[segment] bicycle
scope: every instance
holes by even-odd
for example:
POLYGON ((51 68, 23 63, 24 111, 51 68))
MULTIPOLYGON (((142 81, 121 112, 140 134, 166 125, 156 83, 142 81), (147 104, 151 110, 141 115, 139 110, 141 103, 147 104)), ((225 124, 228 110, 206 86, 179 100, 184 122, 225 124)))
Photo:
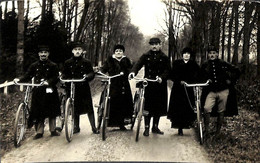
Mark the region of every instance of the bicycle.
POLYGON ((101 82, 104 82, 105 86, 102 92, 100 100, 100 103, 98 107, 98 130, 101 128, 102 131, 101 132, 103 142, 106 138, 106 129, 108 124, 110 109, 110 93, 111 79, 124 75, 124 73, 122 72, 119 74, 113 76, 109 76, 99 71, 96 73, 100 75, 97 75, 96 77, 104 79, 105 80, 101 82), (101 126, 102 125, 102 128, 101 126))
POLYGON ((61 113, 61 115, 56 118, 56 130, 60 132, 62 131, 64 127, 65 115, 65 109, 67 97, 65 89, 65 86, 61 84, 60 86, 59 97, 61 103, 60 107, 61 113))
POLYGON ((30 83, 18 83, 15 79, 13 84, 21 86, 26 86, 26 89, 24 99, 22 103, 20 103, 18 109, 16 113, 14 127, 14 145, 15 147, 19 147, 20 146, 25 134, 28 123, 30 107, 29 109, 29 101, 31 97, 32 87, 37 86, 37 87, 42 86, 44 85, 44 81, 40 81, 42 82, 38 84, 30 83))
POLYGON ((72 141, 72 138, 74 130, 74 117, 75 119, 74 110, 74 106, 75 88, 75 83, 80 82, 84 82, 86 80, 87 76, 88 75, 84 75, 82 79, 62 79, 62 77, 60 77, 60 81, 66 83, 70 83, 70 95, 67 99, 65 105, 65 116, 64 120, 65 128, 65 133, 67 141, 70 142, 72 141))
POLYGON ((138 81, 136 85, 136 86, 138 89, 135 94, 134 97, 134 113, 132 119, 131 129, 133 129, 136 120, 137 118, 137 127, 135 141, 137 142, 139 139, 139 135, 142 118, 143 116, 147 116, 149 113, 149 112, 144 110, 144 105, 145 99, 144 95, 145 93, 145 89, 148 85, 148 82, 158 82, 159 80, 157 76, 155 80, 154 79, 140 78, 134 77, 133 79, 137 80, 138 81))
POLYGON ((184 86, 187 87, 193 87, 195 96, 195 105, 194 110, 196 114, 197 112, 197 127, 199 131, 199 136, 200 144, 202 145, 204 141, 204 134, 203 136, 204 130, 204 120, 203 115, 200 104, 201 89, 201 87, 208 86, 210 81, 208 80, 207 82, 203 83, 189 84, 185 82, 184 81, 184 86))

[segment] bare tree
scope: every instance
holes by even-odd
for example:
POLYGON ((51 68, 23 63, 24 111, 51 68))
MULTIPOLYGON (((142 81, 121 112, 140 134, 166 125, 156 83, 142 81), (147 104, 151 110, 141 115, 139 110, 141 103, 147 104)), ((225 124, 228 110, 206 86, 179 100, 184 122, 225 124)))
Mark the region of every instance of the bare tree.
POLYGON ((17 52, 16 69, 16 75, 18 76, 22 75, 23 71, 23 67, 24 53, 24 1, 18 1, 18 25, 17 42, 17 52))
POLYGON ((258 3, 257 6, 256 10, 258 15, 257 26, 257 74, 259 78, 260 74, 260 3, 258 3))

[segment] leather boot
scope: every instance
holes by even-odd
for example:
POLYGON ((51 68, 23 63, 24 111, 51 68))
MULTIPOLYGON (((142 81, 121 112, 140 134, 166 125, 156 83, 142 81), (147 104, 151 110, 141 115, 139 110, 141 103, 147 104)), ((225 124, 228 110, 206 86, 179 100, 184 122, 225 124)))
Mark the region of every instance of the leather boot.
POLYGON ((178 135, 183 136, 183 130, 184 129, 180 128, 178 130, 178 135))
POLYGON ((74 127, 73 134, 75 134, 80 132, 79 121, 79 115, 75 115, 74 122, 74 127))
POLYGON ((219 137, 220 136, 220 132, 224 119, 224 112, 220 113, 219 114, 217 120, 217 126, 216 133, 216 137, 219 137))
POLYGON ((209 127, 210 117, 210 113, 205 113, 204 116, 205 132, 205 137, 207 138, 209 135, 209 127))
POLYGON ((145 136, 149 136, 149 126, 145 126, 145 130, 143 134, 145 136))
POLYGON ((89 113, 88 115, 89 121, 91 125, 92 129, 92 132, 95 134, 99 134, 99 130, 95 127, 95 122, 94 113, 89 113))

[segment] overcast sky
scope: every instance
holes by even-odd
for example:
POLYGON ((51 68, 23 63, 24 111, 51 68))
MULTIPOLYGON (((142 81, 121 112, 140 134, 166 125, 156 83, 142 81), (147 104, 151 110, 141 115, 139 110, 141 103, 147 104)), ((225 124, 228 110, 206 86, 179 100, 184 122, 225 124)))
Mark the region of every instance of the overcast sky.
POLYGON ((165 29, 165 22, 164 24, 165 16, 164 12, 165 6, 161 1, 162 0, 128 0, 129 8, 131 16, 131 19, 132 23, 139 27, 140 31, 145 35, 152 35, 158 33, 157 30, 162 31, 162 25, 165 29))

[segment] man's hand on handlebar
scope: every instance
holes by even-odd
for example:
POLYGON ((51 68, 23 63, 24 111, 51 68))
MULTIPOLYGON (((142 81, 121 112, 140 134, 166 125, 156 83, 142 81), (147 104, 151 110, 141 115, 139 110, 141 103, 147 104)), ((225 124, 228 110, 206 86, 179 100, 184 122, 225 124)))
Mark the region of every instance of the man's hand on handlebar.
POLYGON ((134 72, 130 72, 132 73, 129 73, 128 78, 130 80, 134 78, 135 77, 135 73, 134 72))
POLYGON ((156 76, 156 80, 157 79, 159 83, 162 83, 162 78, 158 76, 156 76))
POLYGON ((15 78, 13 81, 16 83, 17 83, 21 80, 19 78, 15 78))

